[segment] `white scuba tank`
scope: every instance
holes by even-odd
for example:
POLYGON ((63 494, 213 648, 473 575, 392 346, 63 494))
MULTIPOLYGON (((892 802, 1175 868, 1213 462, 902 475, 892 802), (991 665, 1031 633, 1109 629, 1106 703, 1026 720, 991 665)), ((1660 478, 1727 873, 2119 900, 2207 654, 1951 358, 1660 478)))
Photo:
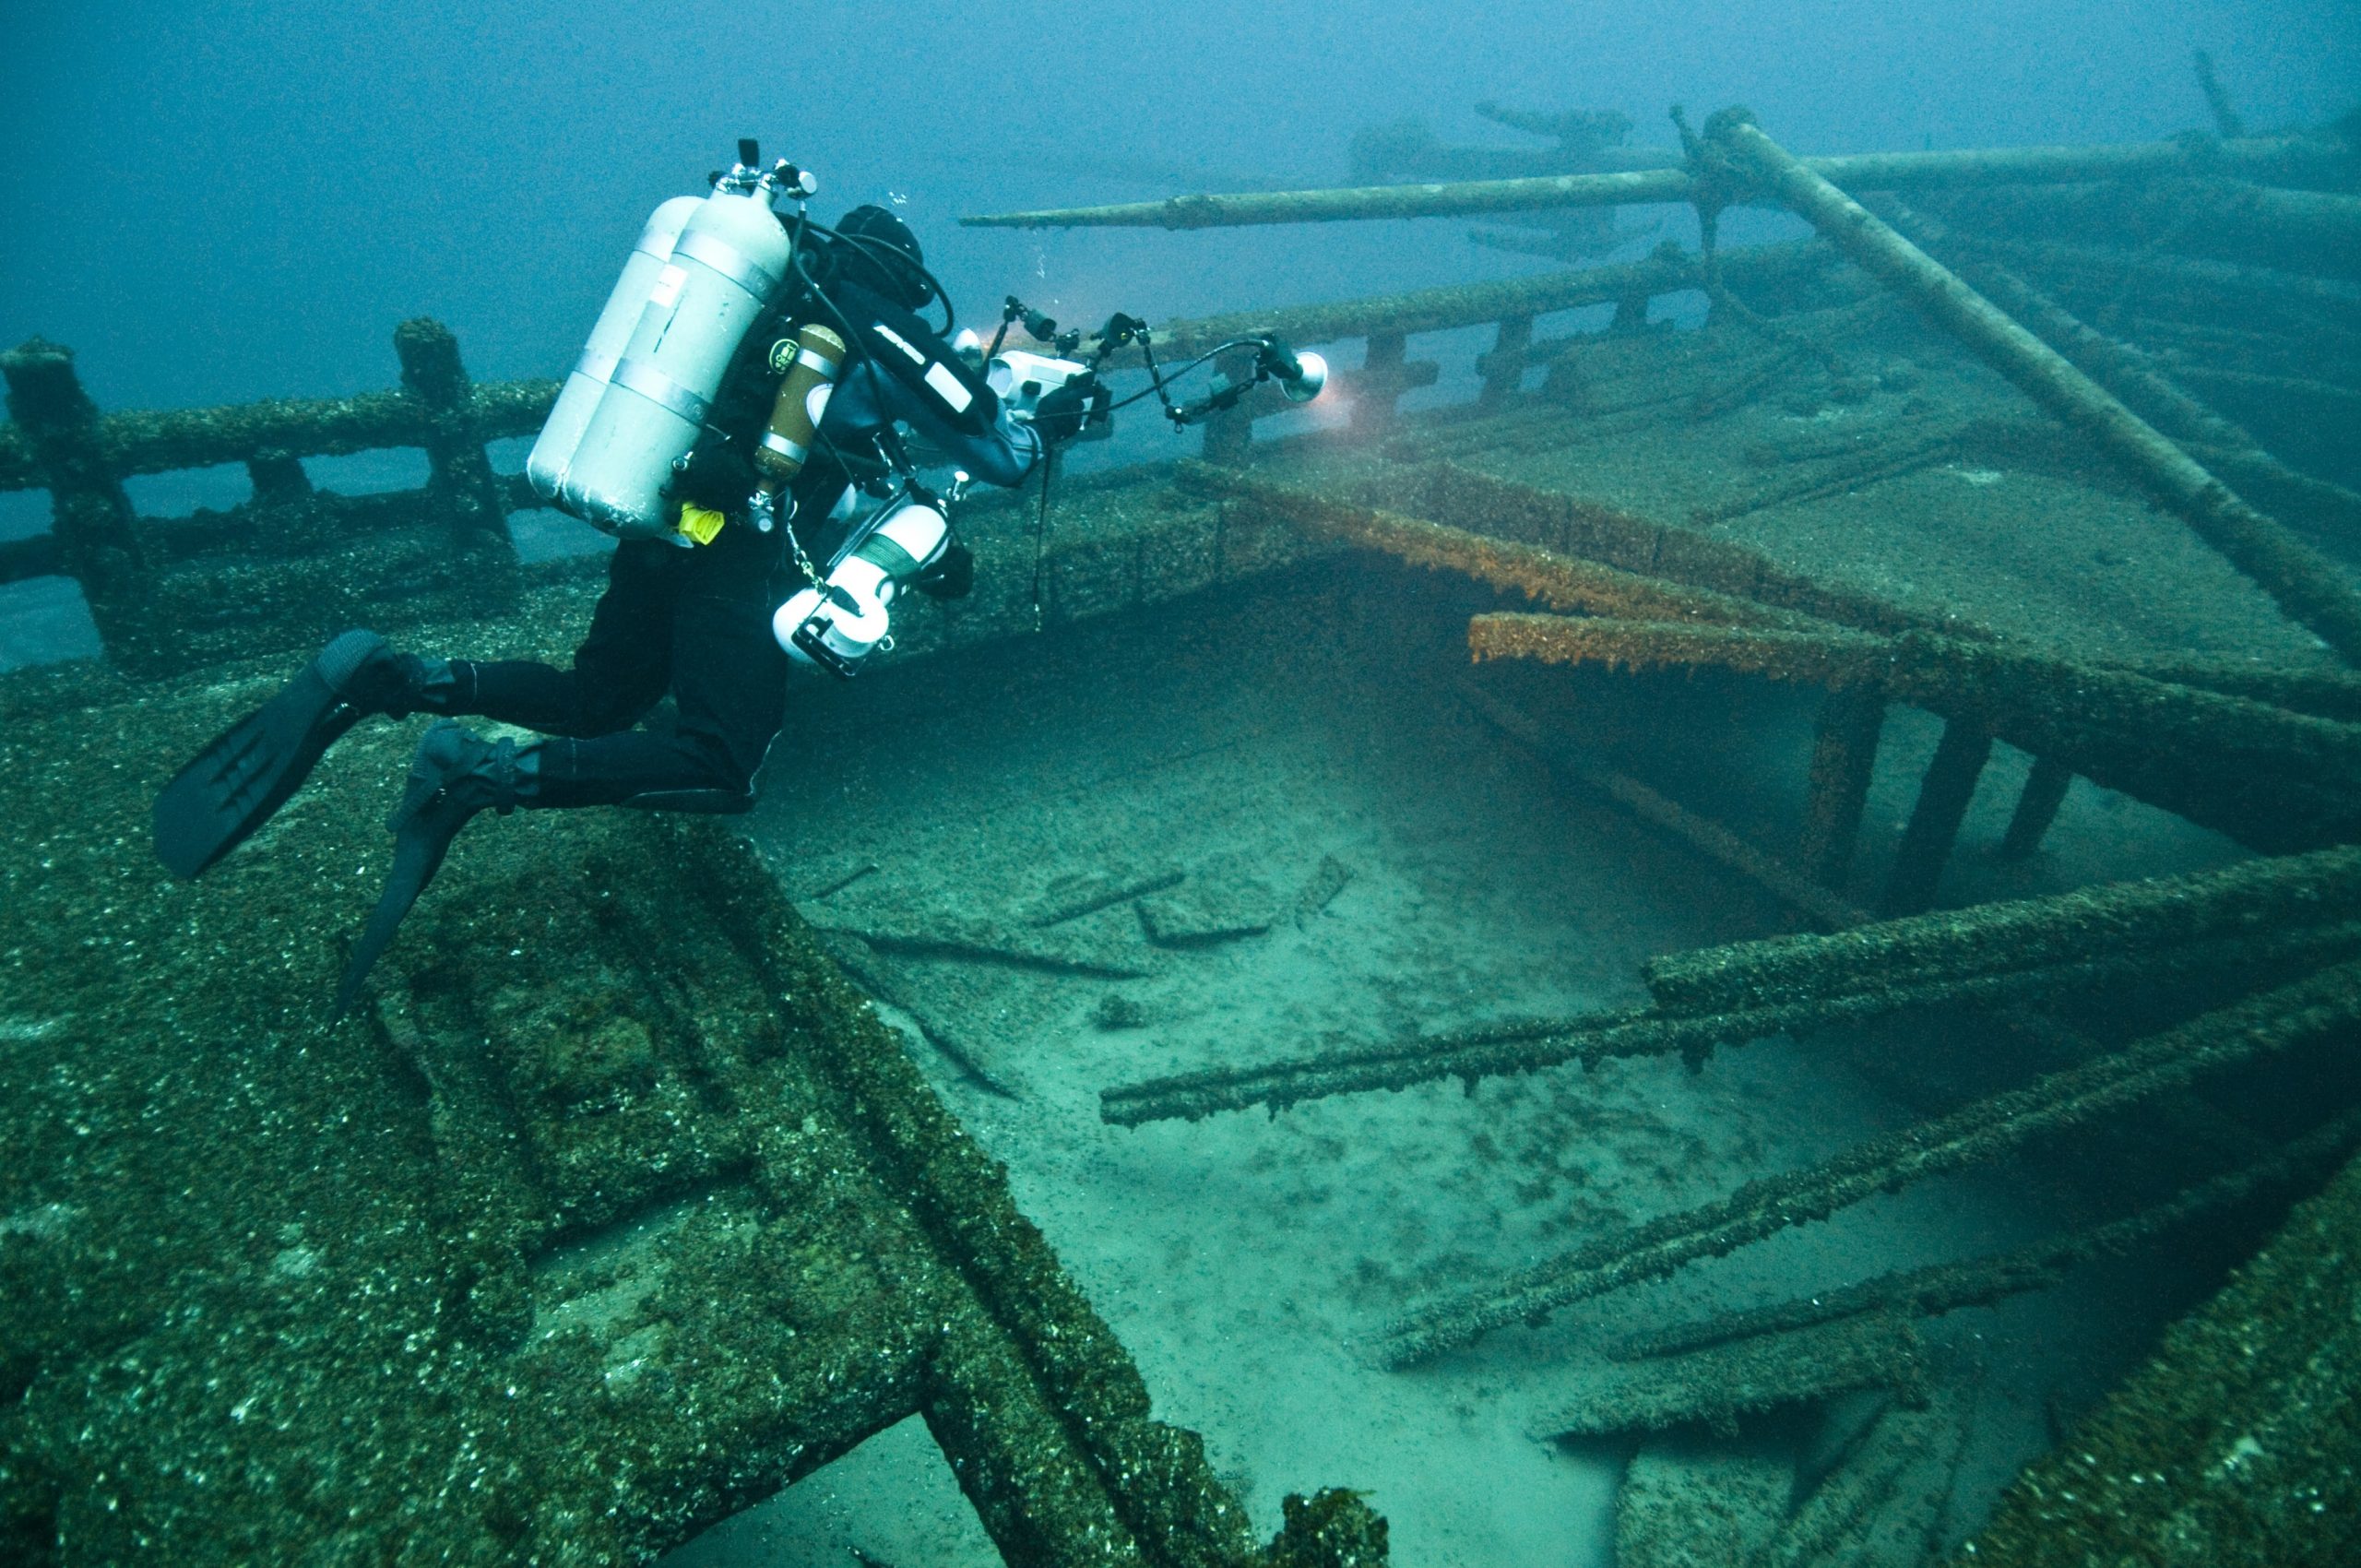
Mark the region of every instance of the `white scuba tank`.
POLYGON ((789 265, 790 244, 764 187, 742 193, 725 183, 697 204, 649 288, 645 303, 558 486, 557 505, 605 530, 627 538, 674 537, 671 504, 661 494, 675 461, 686 456, 696 440, 725 371, 744 336, 782 284, 789 265))
POLYGON ((890 608, 898 594, 943 552, 949 537, 949 519, 939 506, 907 496, 890 507, 856 547, 837 562, 826 577, 827 595, 809 585, 789 597, 774 614, 775 640, 799 663, 819 665, 840 676, 850 676, 872 650, 890 646, 890 608))
POLYGON ((647 222, 528 457, 525 470, 536 492, 545 500, 559 505, 563 480, 662 268, 670 259, 677 239, 703 199, 686 195, 661 203, 647 222))

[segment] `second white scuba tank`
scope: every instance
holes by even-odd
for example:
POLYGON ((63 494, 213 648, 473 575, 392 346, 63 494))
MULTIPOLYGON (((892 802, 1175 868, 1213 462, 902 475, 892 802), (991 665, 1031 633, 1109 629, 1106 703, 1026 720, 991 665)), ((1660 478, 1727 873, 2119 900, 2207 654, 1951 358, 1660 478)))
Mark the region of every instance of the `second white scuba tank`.
POLYGON ((823 588, 808 586, 789 598, 774 614, 773 628, 776 640, 797 662, 822 667, 841 677, 850 677, 872 650, 889 647, 890 605, 944 551, 950 535, 948 518, 940 505, 907 493, 884 508, 877 521, 831 567, 823 588))
POLYGON ((564 478, 648 298, 658 273, 669 261, 682 232, 702 199, 685 195, 666 200, 650 216, 528 457, 526 470, 532 486, 544 500, 559 504, 564 478))
POLYGON ((555 502, 563 510, 623 538, 680 537, 672 528, 676 505, 663 494, 675 462, 688 455, 706 422, 711 400, 744 336, 782 285, 791 261, 791 243, 770 205, 771 178, 742 162, 688 217, 670 253, 648 287, 646 302, 556 488, 555 502))

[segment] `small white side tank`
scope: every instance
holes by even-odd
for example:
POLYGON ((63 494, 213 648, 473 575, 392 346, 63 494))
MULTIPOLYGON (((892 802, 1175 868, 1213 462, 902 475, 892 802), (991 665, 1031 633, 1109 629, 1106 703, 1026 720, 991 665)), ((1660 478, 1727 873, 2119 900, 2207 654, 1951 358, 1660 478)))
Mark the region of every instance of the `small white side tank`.
POLYGON ((796 663, 819 665, 840 676, 850 676, 873 649, 890 646, 890 608, 901 591, 943 552, 949 538, 949 521, 940 507, 907 496, 889 506, 858 547, 838 562, 826 579, 827 595, 815 587, 801 588, 775 612, 773 628, 776 640, 796 663))
POLYGON ((556 505, 575 516, 624 538, 670 535, 670 505, 661 494, 674 462, 686 455, 697 438, 725 370, 752 324, 780 288, 789 266, 790 244, 764 187, 742 193, 726 184, 697 204, 648 289, 645 303, 557 488, 556 505))
POLYGON ((557 504, 564 478, 663 267, 668 264, 681 232, 702 203, 699 197, 685 196, 666 200, 652 213, 591 331, 582 355, 571 373, 528 457, 526 470, 532 486, 543 499, 557 504))

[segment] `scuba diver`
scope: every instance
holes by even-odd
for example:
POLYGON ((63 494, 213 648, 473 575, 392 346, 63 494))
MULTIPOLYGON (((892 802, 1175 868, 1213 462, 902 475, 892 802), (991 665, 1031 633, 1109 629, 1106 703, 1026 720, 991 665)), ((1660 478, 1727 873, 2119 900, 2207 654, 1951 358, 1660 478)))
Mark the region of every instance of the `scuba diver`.
POLYGON ((153 808, 159 857, 179 875, 196 877, 261 827, 293 795, 331 744, 363 716, 433 714, 391 819, 395 863, 336 994, 340 1016, 465 826, 480 813, 606 805, 733 814, 752 807, 756 776, 785 719, 790 667, 802 663, 848 677, 871 650, 890 647, 890 608, 907 588, 950 599, 968 591, 973 558, 951 535, 947 504, 918 480, 904 428, 938 459, 991 484, 1015 487, 1084 423, 1082 394, 1061 389, 1021 407, 997 397, 980 369, 945 343, 951 312, 910 229, 886 209, 860 206, 829 230, 802 213, 815 182, 784 160, 765 170, 753 143, 741 142, 739 163, 704 197, 678 197, 657 208, 535 447, 527 472, 551 503, 618 536, 606 588, 568 670, 533 661, 429 658, 358 629, 336 637, 279 694, 219 736, 163 790, 153 808), (478 715, 540 733, 540 740, 489 739, 452 719, 478 715), (669 693, 677 716, 660 728, 636 727, 669 693), (938 332, 918 314, 940 300, 947 320, 938 332))

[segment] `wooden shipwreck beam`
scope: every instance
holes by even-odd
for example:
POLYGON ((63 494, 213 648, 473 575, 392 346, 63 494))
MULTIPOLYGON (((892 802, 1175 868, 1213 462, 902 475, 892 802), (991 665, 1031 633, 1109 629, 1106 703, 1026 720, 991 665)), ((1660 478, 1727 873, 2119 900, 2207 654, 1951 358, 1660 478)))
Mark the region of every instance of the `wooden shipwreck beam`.
POLYGON ((1441 1299, 1392 1324, 1378 1354, 1384 1365, 1400 1367, 1470 1342, 1491 1329, 1544 1318, 1558 1308, 1669 1274, 1701 1257, 1714 1256, 1916 1181, 1989 1161, 2042 1134, 2064 1131, 2216 1071, 2349 1034, 2361 1016, 2361 963, 2347 962, 2276 990, 2209 1012, 2107 1056, 1964 1107, 1952 1114, 1875 1139, 1816 1167, 1750 1182, 1726 1199, 1663 1218, 1535 1265, 1494 1285, 1441 1299))
MULTIPOLYGON (((1173 230, 1380 219, 1395 219, 1690 201, 1696 191, 1693 176, 1680 168, 1515 179, 1175 196, 1168 200, 965 217, 961 223, 976 228, 1152 227, 1173 230)), ((2025 183, 2049 184, 2137 178, 2207 170, 2256 177, 2296 176, 2331 167, 2343 151, 2340 143, 2292 136, 2201 143, 2171 142, 1851 155, 1812 159, 1808 166, 1828 180, 1852 190, 1917 190, 2025 183)))
POLYGON ((1618 1360, 1688 1355, 1706 1348, 1865 1315, 1937 1316, 2055 1286, 2077 1265, 2097 1257, 2126 1255, 2198 1219, 2235 1207, 2261 1193, 2318 1182, 2351 1156, 2355 1136, 2361 1136, 2361 1112, 2348 1112, 2252 1165, 2209 1179, 2162 1203, 2102 1225, 2047 1237, 1997 1256, 1945 1263, 1886 1274, 1787 1301, 1734 1312, 1641 1335, 1618 1348, 1618 1360))
POLYGON ((1658 958, 1644 970, 1654 1008, 1488 1024, 1351 1051, 1178 1075, 1101 1090, 1101 1120, 1122 1126, 1264 1106, 1275 1111, 1310 1099, 1457 1077, 1464 1082, 1627 1056, 1678 1053, 1700 1063, 1715 1048, 1783 1034, 1805 1034, 1928 1007, 2008 1005, 2071 990, 2204 975, 2260 975, 2343 959, 2361 945, 2361 849, 2340 849, 2308 856, 2249 861, 2219 873, 2127 883, 1863 925, 1830 934, 1770 938, 1658 958))
POLYGON ((1694 1422, 1734 1434, 1740 1415, 1868 1390, 1892 1390, 1910 1403, 1923 1402, 1928 1383, 1924 1349, 1914 1324, 1898 1314, 1859 1316, 1667 1356, 1642 1363, 1601 1369, 1579 1399, 1532 1423, 1536 1438, 1656 1431, 1694 1422))
POLYGON ((1774 1007, 2128 951, 2147 950, 2361 919, 2361 848, 2341 847, 2307 855, 2245 861, 2218 871, 2088 887, 2039 898, 1992 903, 1864 926, 1833 934, 1773 937, 1658 957, 1643 968, 1643 979, 1660 1007, 1690 1013, 1774 1007))
POLYGON ((2168 1330, 2157 1353, 2051 1453, 2028 1466, 1957 1562, 2009 1568, 2079 1568, 2093 1562, 2270 1563, 2275 1568, 2339 1568, 2361 1557, 2361 1470, 2353 1460, 2361 1441, 2361 1270, 2354 1266, 2353 1237, 2361 1232, 2361 1160, 2354 1161, 2319 1195, 2305 1203, 2213 1300, 2168 1330))
POLYGON ((1882 222, 1817 170, 1776 146, 1741 109, 1720 112, 1706 125, 1706 138, 1739 176, 1751 181, 1808 220, 1863 268, 1895 288, 2050 412, 2089 437, 2149 492, 2270 594, 2284 613, 2312 631, 2350 663, 2361 663, 2361 596, 2345 572, 2229 491, 2220 481, 2059 354, 1882 222))
POLYGON ((1838 629, 1817 631, 1494 612, 1470 622, 1469 647, 1477 659, 1508 657, 1626 669, 1714 668, 1827 687, 1871 691, 1987 732, 2102 783, 2268 850, 2307 849, 2350 839, 2361 825, 2361 726, 2292 713, 2266 703, 2180 686, 2129 671, 2089 666, 2017 649, 1910 631, 1891 637, 1838 629))

